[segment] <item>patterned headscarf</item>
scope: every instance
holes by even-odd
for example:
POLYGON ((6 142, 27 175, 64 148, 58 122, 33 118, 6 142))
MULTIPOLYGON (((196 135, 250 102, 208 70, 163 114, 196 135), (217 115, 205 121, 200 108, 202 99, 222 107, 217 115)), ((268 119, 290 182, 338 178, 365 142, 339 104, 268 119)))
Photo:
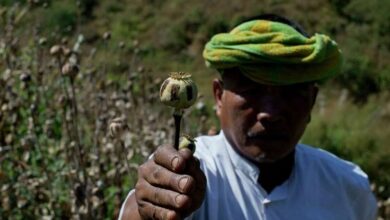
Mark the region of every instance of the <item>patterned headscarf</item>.
POLYGON ((317 34, 309 38, 304 36, 295 29, 287 24, 265 20, 254 20, 243 23, 235 28, 229 33, 223 33, 215 35, 206 45, 203 54, 207 66, 220 70, 236 67, 243 74, 250 79, 261 84, 278 85, 286 85, 290 84, 314 81, 323 80, 339 73, 342 65, 342 57, 341 52, 338 48, 336 42, 325 35, 317 34))

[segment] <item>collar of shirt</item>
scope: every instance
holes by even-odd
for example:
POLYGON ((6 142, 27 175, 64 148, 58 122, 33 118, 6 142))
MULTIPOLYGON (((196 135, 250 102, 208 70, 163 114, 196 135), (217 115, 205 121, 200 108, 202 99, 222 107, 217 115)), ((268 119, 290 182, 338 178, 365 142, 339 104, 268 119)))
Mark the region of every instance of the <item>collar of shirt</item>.
MULTIPOLYGON (((219 135, 223 141, 226 147, 227 152, 234 167, 245 175, 254 183, 258 185, 261 192, 264 197, 263 204, 267 204, 272 202, 286 199, 288 197, 291 186, 296 176, 295 171, 296 173, 295 165, 290 176, 287 180, 277 187, 269 194, 257 183, 260 173, 260 171, 258 167, 247 159, 242 156, 236 152, 227 140, 222 130, 219 135)), ((295 155, 295 160, 297 164, 297 155, 295 155)))

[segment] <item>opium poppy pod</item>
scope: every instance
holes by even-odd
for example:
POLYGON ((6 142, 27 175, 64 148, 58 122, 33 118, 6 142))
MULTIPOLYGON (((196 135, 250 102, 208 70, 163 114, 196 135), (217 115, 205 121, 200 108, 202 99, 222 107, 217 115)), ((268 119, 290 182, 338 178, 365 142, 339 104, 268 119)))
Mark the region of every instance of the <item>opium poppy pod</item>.
POLYGON ((181 109, 185 109, 189 107, 194 104, 197 98, 197 87, 195 83, 191 78, 191 74, 182 72, 171 73, 171 76, 164 81, 160 89, 160 100, 166 105, 173 107, 178 110, 181 109))

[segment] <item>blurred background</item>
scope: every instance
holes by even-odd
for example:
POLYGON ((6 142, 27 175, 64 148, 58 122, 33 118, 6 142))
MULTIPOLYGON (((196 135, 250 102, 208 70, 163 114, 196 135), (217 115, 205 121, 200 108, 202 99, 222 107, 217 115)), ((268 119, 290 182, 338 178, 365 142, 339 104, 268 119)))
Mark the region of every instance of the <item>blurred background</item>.
POLYGON ((378 200, 379 214, 378 219, 390 219, 390 61, 390 1, 370 0, 294 0, 290 1, 272 0, 245 0, 237 1, 215 0, 116 0, 0 0, 0 219, 116 219, 122 202, 135 183, 137 168, 158 145, 173 142, 173 127, 172 110, 159 102, 159 90, 161 83, 170 72, 183 71, 192 73, 201 93, 197 103, 184 114, 183 132, 194 136, 218 132, 219 126, 215 116, 210 82, 218 74, 205 67, 201 54, 204 45, 213 34, 229 30, 244 18, 264 13, 277 13, 297 21, 311 34, 318 32, 330 35, 337 41, 345 56, 345 65, 341 75, 322 84, 313 115, 302 142, 326 149, 361 166, 368 174, 378 200), (115 137, 109 135, 110 128, 124 131, 115 137))

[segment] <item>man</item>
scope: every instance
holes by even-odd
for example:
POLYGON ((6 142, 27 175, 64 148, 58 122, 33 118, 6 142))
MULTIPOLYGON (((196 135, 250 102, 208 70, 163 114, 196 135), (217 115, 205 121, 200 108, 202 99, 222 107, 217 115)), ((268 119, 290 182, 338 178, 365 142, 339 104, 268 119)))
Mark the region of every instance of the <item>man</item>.
POLYGON ((203 53, 207 64, 220 72, 222 78, 213 80, 213 90, 217 108, 216 113, 220 120, 222 130, 219 135, 199 137, 196 143, 197 149, 193 157, 189 150, 176 151, 170 146, 159 147, 150 160, 140 166, 138 180, 135 189, 130 193, 123 206, 120 219, 192 219, 197 220, 278 219, 317 220, 376 219, 376 201, 370 190, 368 178, 356 165, 338 158, 330 153, 298 143, 308 123, 318 90, 316 82, 326 79, 339 72, 342 60, 337 44, 327 36, 319 34, 309 37, 296 25, 289 20, 276 16, 267 15, 242 23, 230 32, 216 35, 207 44, 203 53))

